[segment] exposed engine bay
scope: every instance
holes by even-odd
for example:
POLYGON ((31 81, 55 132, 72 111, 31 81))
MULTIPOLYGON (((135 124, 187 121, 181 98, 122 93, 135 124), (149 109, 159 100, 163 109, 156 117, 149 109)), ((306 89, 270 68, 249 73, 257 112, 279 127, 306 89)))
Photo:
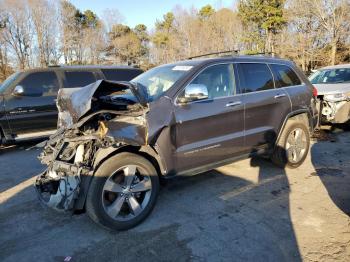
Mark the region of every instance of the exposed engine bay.
POLYGON ((143 105, 131 91, 133 87, 128 83, 116 83, 104 81, 99 81, 81 89, 60 90, 57 103, 59 110, 59 130, 41 145, 44 149, 39 158, 43 164, 48 166, 47 170, 38 176, 35 185, 40 199, 48 206, 58 210, 67 210, 80 209, 76 206, 82 205, 90 180, 95 168, 103 157, 125 145, 147 145, 148 130, 145 115, 148 111, 147 103, 143 105), (80 198, 80 204, 76 202, 80 198))
POLYGON ((349 94, 344 94, 338 93, 340 94, 329 94, 322 96, 320 96, 321 116, 321 123, 330 123, 334 124, 339 123, 343 123, 347 122, 350 118, 350 96, 347 95, 349 94))

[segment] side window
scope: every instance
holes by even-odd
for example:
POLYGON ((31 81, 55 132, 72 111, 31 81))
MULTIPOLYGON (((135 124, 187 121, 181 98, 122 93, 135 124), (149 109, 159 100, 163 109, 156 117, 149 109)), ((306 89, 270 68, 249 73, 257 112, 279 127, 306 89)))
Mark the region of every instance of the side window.
POLYGON ((229 96, 235 94, 234 80, 233 65, 231 64, 223 64, 211 66, 206 69, 199 74, 190 84, 197 84, 206 86, 208 90, 208 94, 209 98, 213 98, 229 96))
POLYGON ((116 81, 129 81, 136 77, 137 76, 143 72, 141 70, 133 69, 103 69, 101 70, 107 80, 116 81))
POLYGON ((66 82, 65 87, 68 88, 82 87, 90 84, 96 81, 96 79, 93 73, 94 72, 84 71, 67 71, 65 72, 65 76, 66 82))
POLYGON ((242 92, 246 93, 271 89, 275 88, 274 87, 273 77, 270 70, 266 64, 252 63, 239 63, 238 66, 238 70, 240 85, 242 92))
POLYGON ((301 84, 301 81, 297 75, 290 67, 283 65, 272 64, 270 65, 275 75, 276 79, 275 79, 277 88, 278 87, 285 87, 299 85, 301 84))
POLYGON ((30 74, 23 79, 18 85, 20 85, 23 87, 25 96, 56 96, 59 88, 58 80, 56 74, 53 72, 36 72, 30 74))

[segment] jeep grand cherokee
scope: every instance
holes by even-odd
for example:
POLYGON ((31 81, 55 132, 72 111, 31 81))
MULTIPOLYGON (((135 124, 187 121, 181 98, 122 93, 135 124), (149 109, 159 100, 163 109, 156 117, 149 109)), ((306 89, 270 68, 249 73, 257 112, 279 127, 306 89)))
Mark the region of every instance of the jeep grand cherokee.
POLYGON ((48 141, 39 159, 49 168, 37 177, 36 188, 42 201, 52 208, 63 210, 85 210, 94 221, 105 227, 118 230, 125 230, 138 224, 149 215, 155 204, 158 195, 160 178, 188 174, 196 174, 236 160, 259 154, 270 156, 273 162, 282 167, 296 168, 302 164, 308 153, 310 141, 309 137, 314 128, 317 118, 312 86, 300 70, 291 62, 275 58, 238 56, 236 57, 190 60, 159 66, 140 75, 129 82, 114 83, 102 80, 78 90, 61 89, 58 99, 60 129, 48 141))

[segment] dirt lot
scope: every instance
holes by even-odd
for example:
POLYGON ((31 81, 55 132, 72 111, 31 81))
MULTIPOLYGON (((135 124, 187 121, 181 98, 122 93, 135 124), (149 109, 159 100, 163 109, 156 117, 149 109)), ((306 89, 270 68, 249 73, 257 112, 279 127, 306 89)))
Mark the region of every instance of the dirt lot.
POLYGON ((326 141, 314 141, 307 161, 302 167, 294 170, 282 170, 261 159, 245 160, 193 177, 174 179, 162 188, 157 205, 150 217, 141 225, 131 231, 116 233, 108 232, 92 223, 86 215, 73 216, 48 210, 38 204, 32 185, 34 176, 43 168, 37 160, 38 150, 24 150, 29 144, 0 150, 0 261, 136 261, 252 261, 350 261, 350 133, 337 130, 326 137, 326 141))

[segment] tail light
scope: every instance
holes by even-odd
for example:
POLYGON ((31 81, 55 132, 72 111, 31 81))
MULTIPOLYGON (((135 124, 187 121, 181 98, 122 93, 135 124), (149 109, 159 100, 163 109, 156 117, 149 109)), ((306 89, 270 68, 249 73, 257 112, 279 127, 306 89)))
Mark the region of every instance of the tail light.
POLYGON ((314 85, 313 87, 313 96, 316 98, 318 95, 318 91, 314 85))

